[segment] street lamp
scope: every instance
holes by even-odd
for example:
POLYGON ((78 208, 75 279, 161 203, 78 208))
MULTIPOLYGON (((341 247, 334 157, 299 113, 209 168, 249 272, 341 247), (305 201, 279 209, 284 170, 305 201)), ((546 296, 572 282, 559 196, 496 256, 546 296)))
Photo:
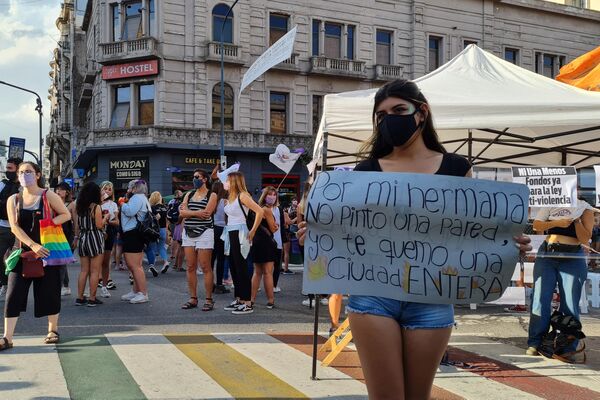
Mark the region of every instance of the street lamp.
POLYGON ((225 109, 224 100, 224 33, 225 25, 228 19, 231 14, 233 9, 239 0, 235 0, 233 4, 229 9, 222 23, 221 30, 220 44, 221 60, 221 64, 220 101, 220 113, 221 111, 220 120, 220 154, 221 166, 223 170, 227 167, 225 159, 224 140, 224 124, 225 120, 224 115, 224 107, 225 109))
POLYGON ((36 106, 35 111, 37 111, 39 116, 39 155, 38 164, 42 169, 43 167, 42 163, 43 159, 43 153, 42 149, 43 147, 42 124, 42 104, 41 97, 35 92, 31 90, 2 81, 0 81, 0 85, 1 84, 21 90, 36 95, 36 106))

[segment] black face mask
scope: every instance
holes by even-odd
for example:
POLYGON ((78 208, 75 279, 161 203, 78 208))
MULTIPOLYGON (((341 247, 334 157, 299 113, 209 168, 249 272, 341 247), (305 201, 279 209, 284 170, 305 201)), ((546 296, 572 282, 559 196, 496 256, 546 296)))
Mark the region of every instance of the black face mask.
POLYGON ((6 171, 5 173, 6 177, 8 180, 13 182, 17 180, 17 172, 15 171, 6 171))
POLYGON ((379 132, 386 143, 394 147, 400 147, 407 143, 415 134, 422 124, 421 123, 417 124, 415 120, 414 115, 417 111, 415 113, 408 115, 402 115, 388 114, 384 116, 377 126, 379 132))

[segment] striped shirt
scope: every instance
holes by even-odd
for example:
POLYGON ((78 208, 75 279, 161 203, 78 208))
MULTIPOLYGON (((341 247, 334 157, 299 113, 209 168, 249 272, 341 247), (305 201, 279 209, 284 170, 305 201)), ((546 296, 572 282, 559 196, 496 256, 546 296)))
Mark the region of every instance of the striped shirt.
POLYGON ((83 215, 78 215, 78 222, 80 229, 80 234, 78 246, 80 257, 96 257, 104 252, 104 236, 102 231, 96 227, 95 220, 95 212, 97 205, 93 205, 95 206, 83 215))
MULTIPOLYGON (((211 217, 207 219, 203 219, 198 217, 192 217, 184 219, 184 226, 186 233, 189 237, 199 237, 205 230, 209 229, 213 229, 213 218, 211 214, 211 217)), ((204 210, 207 206, 212 192, 209 191, 204 198, 198 201, 193 200, 194 193, 190 193, 188 196, 187 207, 189 211, 195 211, 204 210)))

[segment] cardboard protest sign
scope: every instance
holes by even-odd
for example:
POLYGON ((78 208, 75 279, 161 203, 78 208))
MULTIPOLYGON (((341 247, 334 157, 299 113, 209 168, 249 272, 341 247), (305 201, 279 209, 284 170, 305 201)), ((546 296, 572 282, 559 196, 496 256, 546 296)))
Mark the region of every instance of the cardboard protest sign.
POLYGON ((596 206, 600 206, 600 166, 594 166, 595 176, 596 199, 595 204, 596 206))
POLYGON ((513 178, 513 182, 525 184, 530 188, 529 207, 575 207, 577 203, 577 175, 575 167, 551 167, 512 167, 513 178))
POLYGON ((320 174, 309 195, 305 215, 309 227, 305 242, 304 293, 338 293, 358 295, 370 295, 415 302, 440 304, 453 303, 481 303, 498 299, 509 283, 518 258, 518 250, 514 244, 513 237, 522 233, 527 222, 528 190, 525 185, 437 175, 393 173, 334 171, 320 174))

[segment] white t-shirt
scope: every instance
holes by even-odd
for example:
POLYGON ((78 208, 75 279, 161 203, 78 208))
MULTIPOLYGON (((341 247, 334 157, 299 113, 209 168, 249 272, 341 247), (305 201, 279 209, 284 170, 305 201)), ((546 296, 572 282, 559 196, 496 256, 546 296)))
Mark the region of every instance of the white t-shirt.
POLYGON ((542 221, 546 221, 568 219, 576 219, 582 216, 585 210, 589 209, 593 211, 593 207, 583 200, 578 200, 577 207, 566 208, 564 207, 548 207, 540 208, 535 218, 537 220, 542 221))
POLYGON ((102 212, 103 210, 103 216, 107 211, 110 215, 110 219, 111 221, 115 219, 117 215, 118 211, 118 207, 116 203, 110 200, 105 202, 101 205, 102 212))

